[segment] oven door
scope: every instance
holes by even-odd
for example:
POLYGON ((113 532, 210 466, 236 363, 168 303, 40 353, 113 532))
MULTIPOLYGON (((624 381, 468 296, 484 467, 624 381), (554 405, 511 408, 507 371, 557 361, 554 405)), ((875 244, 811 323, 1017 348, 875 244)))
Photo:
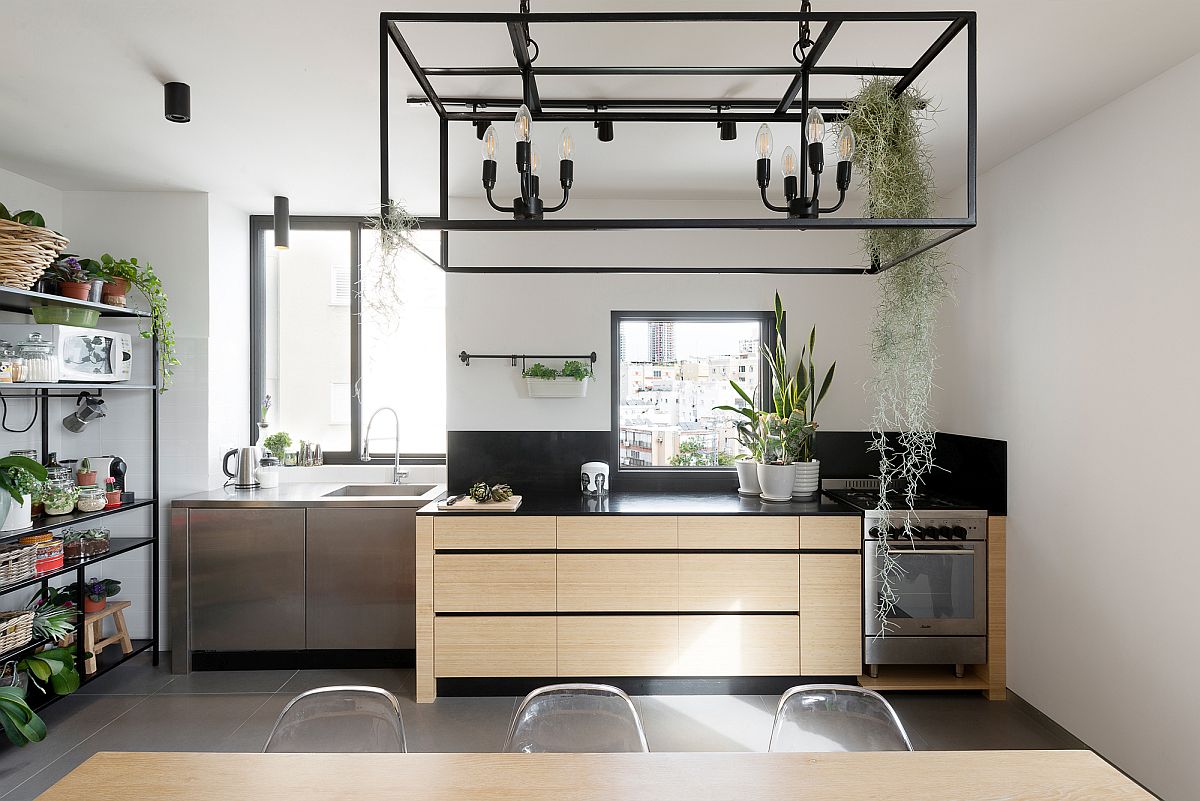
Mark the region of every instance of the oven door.
MULTIPOLYGON (((887 636, 986 635, 986 543, 981 541, 949 543, 918 541, 889 542, 891 549, 903 572, 898 575, 895 590, 899 598, 889 618, 887 636)), ((880 544, 876 539, 864 542, 865 634, 878 635, 882 624, 877 615, 880 585, 878 549, 880 544)))

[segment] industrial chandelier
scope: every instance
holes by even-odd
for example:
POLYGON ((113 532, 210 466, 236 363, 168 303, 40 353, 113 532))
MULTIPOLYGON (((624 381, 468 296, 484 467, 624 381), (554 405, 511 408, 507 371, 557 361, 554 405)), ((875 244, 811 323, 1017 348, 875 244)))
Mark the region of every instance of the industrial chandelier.
POLYGON ((566 206, 573 181, 573 164, 574 142, 568 128, 562 128, 559 146, 559 181, 563 191, 563 199, 556 205, 546 208, 539 196, 539 178, 540 158, 539 151, 532 141, 532 117, 527 106, 522 103, 514 120, 516 164, 520 180, 521 196, 514 199, 511 207, 500 206, 493 200, 492 193, 497 180, 496 149, 496 133, 493 125, 489 125, 483 136, 483 166, 482 181, 489 205, 498 212, 512 213, 516 220, 540 220, 545 213, 557 212, 566 206))
POLYGON ((802 158, 798 162, 795 150, 789 145, 783 150, 781 168, 784 179, 784 193, 787 205, 779 206, 771 203, 767 195, 770 178, 771 156, 773 148, 773 136, 769 126, 765 123, 760 126, 755 142, 757 161, 757 179, 764 205, 773 211, 784 212, 791 218, 815 218, 820 214, 836 212, 843 204, 851 179, 855 141, 853 132, 849 125, 842 124, 837 142, 838 158, 836 184, 839 194, 838 202, 827 209, 819 206, 820 179, 823 170, 825 125, 821 111, 815 105, 810 111, 804 129, 804 141, 801 145, 802 158), (814 179, 811 198, 799 187, 798 174, 805 175, 805 162, 814 179))

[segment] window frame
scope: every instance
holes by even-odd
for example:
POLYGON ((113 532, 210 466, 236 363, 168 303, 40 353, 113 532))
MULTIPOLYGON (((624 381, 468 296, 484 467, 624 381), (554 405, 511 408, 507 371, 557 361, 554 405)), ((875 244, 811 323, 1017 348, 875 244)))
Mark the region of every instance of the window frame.
MULTIPOLYGON (((355 396, 354 388, 362 378, 362 305, 360 293, 354 291, 361 281, 361 238, 367 227, 362 216, 338 215, 292 215, 288 221, 292 230, 347 231, 350 236, 350 383, 350 440, 353 446, 361 443, 365 425, 361 399, 355 396)), ((249 235, 250 239, 250 388, 249 427, 251 444, 257 444, 262 430, 258 425, 260 405, 265 392, 265 333, 266 313, 265 274, 267 259, 267 234, 275 229, 273 215, 250 215, 249 235)), ((324 463, 341 465, 358 464, 384 465, 393 463, 393 455, 371 453, 368 461, 362 462, 355 451, 323 451, 324 463)), ((446 453, 400 453, 400 464, 419 465, 446 465, 446 453)), ((417 251, 441 269, 442 264, 423 251, 417 251)))
MULTIPOLYGON (((620 464, 620 423, 621 389, 620 326, 622 322, 680 321, 685 322, 758 322, 760 340, 772 355, 775 350, 775 316, 773 311, 631 311, 611 311, 610 323, 612 364, 610 376, 611 392, 611 424, 609 442, 610 460, 614 481, 620 480, 622 488, 634 485, 638 489, 679 489, 694 488, 698 484, 737 484, 735 466, 719 467, 689 468, 662 466, 631 467, 620 464)), ((760 373, 762 380, 755 396, 756 405, 762 407, 764 398, 771 398, 772 380, 768 356, 760 352, 760 373)), ((780 324, 780 333, 786 335, 786 317, 780 324)))

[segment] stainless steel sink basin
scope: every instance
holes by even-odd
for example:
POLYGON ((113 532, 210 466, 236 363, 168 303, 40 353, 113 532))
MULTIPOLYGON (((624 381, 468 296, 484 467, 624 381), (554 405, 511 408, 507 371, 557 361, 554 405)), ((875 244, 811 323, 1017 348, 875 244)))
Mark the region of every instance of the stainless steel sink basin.
POLYGON ((441 485, 434 484, 349 484, 327 493, 322 497, 417 497, 429 493, 441 485))

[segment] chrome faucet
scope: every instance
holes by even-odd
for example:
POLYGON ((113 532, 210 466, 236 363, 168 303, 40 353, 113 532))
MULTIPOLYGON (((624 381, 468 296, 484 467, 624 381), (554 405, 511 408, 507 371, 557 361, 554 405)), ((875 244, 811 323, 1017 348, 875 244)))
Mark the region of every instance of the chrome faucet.
POLYGON ((393 472, 392 483, 397 485, 409 476, 409 472, 401 468, 400 461, 400 446, 399 429, 400 423, 398 414, 392 407, 381 407, 372 414, 369 420, 365 431, 360 454, 360 461, 366 462, 370 461, 369 448, 369 437, 372 425, 376 416, 381 412, 386 411, 391 412, 395 422, 395 435, 393 472))

